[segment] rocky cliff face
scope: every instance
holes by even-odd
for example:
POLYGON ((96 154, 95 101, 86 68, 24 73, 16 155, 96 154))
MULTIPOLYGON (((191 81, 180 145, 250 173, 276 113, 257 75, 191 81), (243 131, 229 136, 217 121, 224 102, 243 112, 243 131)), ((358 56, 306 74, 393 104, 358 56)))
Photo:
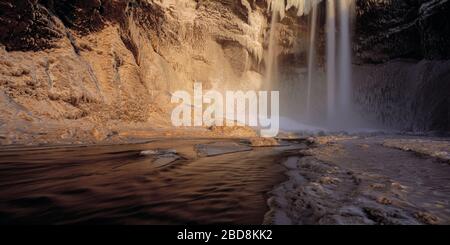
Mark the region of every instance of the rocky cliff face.
POLYGON ((225 88, 231 86, 258 88, 262 77, 258 70, 263 51, 262 42, 265 25, 264 6, 260 1, 147 1, 91 0, 75 1, 1 0, 0 33, 1 50, 0 81, 2 104, 0 140, 4 143, 41 142, 56 138, 62 142, 80 139, 98 141, 115 137, 123 126, 156 130, 170 126, 170 92, 180 89, 191 89, 194 81, 202 81, 205 87, 225 88))
POLYGON ((355 97, 364 115, 371 115, 376 121, 381 122, 391 128, 422 132, 431 130, 450 131, 450 65, 448 61, 450 57, 450 0, 420 0, 410 1, 402 0, 364 1, 357 1, 355 60, 359 65, 355 67, 355 97))
POLYGON ((445 0, 360 0, 356 2, 356 36, 355 40, 357 45, 355 50, 358 58, 363 62, 379 63, 388 61, 395 58, 436 59, 450 59, 450 1, 445 0))
MULTIPOLYGON (((122 128, 150 128, 155 131, 169 127, 168 116, 170 112, 170 92, 180 89, 191 89, 193 81, 201 81, 206 88, 224 89, 228 87, 244 89, 258 89, 262 85, 270 19, 267 0, 219 0, 215 1, 193 0, 180 1, 170 0, 0 0, 0 140, 2 144, 33 142, 71 142, 84 139, 94 142, 120 137, 122 128)), ((394 58, 449 59, 449 1, 443 0, 413 1, 359 0, 356 9, 357 16, 355 55, 359 64, 386 62, 394 58)), ((288 75, 295 76, 291 71, 306 64, 308 17, 298 17, 292 9, 283 20, 275 27, 280 34, 277 41, 281 48, 278 58, 288 75)), ((319 53, 323 54, 323 45, 319 45, 319 53)))

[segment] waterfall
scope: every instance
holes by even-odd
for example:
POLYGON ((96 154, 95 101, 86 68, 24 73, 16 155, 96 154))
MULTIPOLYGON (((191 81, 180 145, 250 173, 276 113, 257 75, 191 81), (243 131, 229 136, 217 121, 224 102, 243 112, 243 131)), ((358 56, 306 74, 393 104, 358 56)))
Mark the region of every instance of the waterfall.
POLYGON ((311 115, 313 103, 312 102, 312 84, 314 79, 315 61, 315 50, 316 44, 317 22, 318 21, 317 14, 317 5, 314 5, 312 8, 311 22, 310 33, 309 54, 308 55, 308 70, 307 93, 307 100, 306 104, 307 112, 307 120, 311 120, 312 119, 312 115, 311 115))
POLYGON ((352 108, 352 95, 351 60, 351 50, 350 27, 350 16, 351 0, 340 0, 339 3, 340 28, 339 47, 340 52, 339 55, 339 78, 338 101, 338 113, 343 116, 346 117, 351 114, 352 108))
POLYGON ((276 70, 277 62, 276 58, 277 54, 277 48, 276 37, 275 24, 277 20, 279 13, 278 11, 273 11, 270 26, 269 41, 268 52, 268 56, 266 62, 266 72, 265 77, 266 81, 265 86, 268 89, 273 89, 276 81, 276 70))
POLYGON ((302 16, 311 13, 311 19, 310 36, 308 58, 308 73, 306 107, 308 120, 311 120, 311 115, 313 104, 312 102, 313 98, 313 90, 315 63, 315 53, 318 18, 318 4, 323 0, 266 0, 268 4, 269 9, 272 13, 272 17, 270 25, 270 31, 268 53, 266 63, 266 86, 272 88, 277 80, 276 74, 277 70, 277 59, 276 61, 277 50, 275 24, 278 18, 282 19, 286 16, 286 11, 292 8, 297 8, 297 16, 302 16))
MULTIPOLYGON (((275 25, 278 20, 282 20, 286 15, 286 11, 292 8, 296 8, 298 16, 309 15, 310 21, 309 41, 307 53, 307 75, 305 95, 306 97, 306 103, 304 106, 306 114, 301 118, 309 123, 315 123, 319 125, 327 125, 331 129, 342 129, 354 126, 353 123, 355 115, 353 112, 352 97, 351 38, 351 10, 354 0, 326 0, 324 6, 326 6, 326 61, 325 68, 326 82, 321 80, 322 74, 317 67, 317 52, 316 50, 320 25, 319 14, 319 4, 323 0, 266 0, 272 15, 270 26, 269 48, 266 63, 266 82, 272 89, 277 79, 277 32, 275 29, 275 25), (321 118, 318 113, 322 113, 327 120, 325 122, 321 121, 313 121, 318 118, 321 118), (314 103, 324 103, 317 105, 314 103)), ((296 111, 290 111, 295 116, 296 111)))
MULTIPOLYGON (((272 14, 270 25, 268 52, 266 63, 266 72, 265 76, 266 80, 266 87, 270 88, 274 88, 277 81, 277 51, 277 42, 275 26, 277 20, 285 18, 286 11, 292 8, 297 8, 297 15, 302 16, 308 14, 312 9, 316 20, 317 18, 317 4, 321 2, 321 0, 266 0, 268 4, 269 9, 272 14)), ((314 27, 313 33, 315 33, 316 27, 316 22, 317 21, 313 21, 314 27)), ((311 41, 311 45, 313 46, 315 42, 315 37, 311 41)), ((314 59, 314 51, 312 54, 314 59)))
POLYGON ((327 0, 327 7, 326 11, 327 15, 326 23, 327 55, 326 65, 327 89, 327 122, 329 125, 336 115, 336 78, 336 27, 335 0, 327 0))
POLYGON ((348 126, 353 115, 352 94, 351 56, 351 42, 350 13, 353 0, 327 0, 326 35, 327 52, 326 56, 327 98, 327 125, 334 128, 341 128, 344 126, 348 126), (339 20, 339 37, 336 36, 337 20, 339 20))

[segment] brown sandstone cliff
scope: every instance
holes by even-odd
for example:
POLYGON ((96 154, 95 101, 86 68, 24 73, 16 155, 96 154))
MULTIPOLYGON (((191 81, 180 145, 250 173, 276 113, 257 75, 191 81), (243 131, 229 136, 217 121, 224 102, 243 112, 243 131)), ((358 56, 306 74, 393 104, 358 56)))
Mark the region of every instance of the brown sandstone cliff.
POLYGON ((0 27, 1 40, 0 91, 2 107, 0 140, 5 143, 47 142, 62 139, 61 142, 76 140, 96 141, 116 137, 123 127, 142 128, 155 130, 170 127, 170 92, 180 89, 191 89, 194 81, 202 81, 205 87, 225 88, 229 86, 258 87, 261 81, 261 74, 257 71, 262 58, 262 42, 266 19, 260 5, 256 2, 238 1, 100 1, 96 0, 74 1, 46 1, 29 0, 25 1, 1 1, 0 27))

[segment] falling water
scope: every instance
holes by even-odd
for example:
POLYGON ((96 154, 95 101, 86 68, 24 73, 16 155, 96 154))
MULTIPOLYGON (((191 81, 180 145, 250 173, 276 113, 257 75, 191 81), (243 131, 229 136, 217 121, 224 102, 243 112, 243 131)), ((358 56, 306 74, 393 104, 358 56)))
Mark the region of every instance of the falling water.
POLYGON ((352 95, 351 60, 351 51, 350 28, 350 14, 351 0, 340 0, 339 3, 340 27, 339 48, 340 51, 339 56, 339 79, 338 102, 338 113, 345 118, 349 116, 352 110, 352 95))
MULTIPOLYGON (((265 73, 266 81, 265 86, 272 89, 276 87, 277 77, 277 60, 276 58, 278 50, 277 41, 277 34, 275 25, 278 19, 282 19, 286 16, 286 11, 292 8, 296 8, 298 16, 308 15, 312 10, 312 33, 315 33, 311 37, 311 47, 312 53, 310 53, 310 70, 314 69, 313 61, 315 58, 315 53, 314 49, 316 40, 317 18, 317 5, 323 0, 266 0, 268 4, 269 10, 271 10, 272 14, 270 26, 268 53, 266 63, 266 75, 265 73)), ((307 103, 310 103, 311 96, 312 92, 311 93, 312 88, 309 85, 307 103)), ((313 76, 311 75, 309 84, 312 85, 313 76)))
POLYGON ((326 64, 327 86, 327 124, 332 127, 336 128, 336 126, 340 128, 344 126, 348 126, 349 121, 353 115, 352 96, 351 54, 350 12, 352 4, 352 0, 339 0, 336 9, 336 0, 327 0, 327 18, 326 22, 327 42, 327 60, 326 64), (336 36, 337 19, 339 20, 338 39, 336 36))
POLYGON ((276 78, 275 74, 276 72, 276 59, 277 47, 275 34, 276 34, 275 28, 275 24, 279 14, 278 11, 273 11, 270 26, 268 54, 268 57, 266 61, 266 68, 267 68, 265 76, 267 81, 265 84, 266 89, 273 89, 276 78))
POLYGON ((320 96, 320 91, 314 91, 321 81, 315 81, 320 78, 317 68, 316 53, 318 31, 321 26, 319 26, 319 3, 323 0, 268 0, 270 10, 272 11, 272 19, 270 25, 270 34, 268 55, 266 63, 267 70, 266 75, 267 83, 272 89, 277 78, 277 61, 276 57, 277 51, 275 23, 279 19, 283 19, 286 14, 286 10, 294 7, 298 9, 297 16, 309 15, 311 20, 307 63, 306 106, 306 114, 304 119, 310 123, 314 122, 313 118, 317 115, 315 109, 322 107, 314 105, 313 101, 322 101, 326 110, 322 112, 327 116, 327 123, 329 127, 334 129, 348 127, 354 116, 352 102, 351 48, 350 15, 352 5, 354 0, 326 0, 326 70, 326 95, 322 98, 315 99, 316 96, 320 96))
POLYGON ((307 110, 307 114, 308 120, 311 120, 312 102, 312 85, 314 77, 315 63, 315 46, 316 42, 317 22, 317 5, 314 5, 312 8, 311 24, 310 33, 310 42, 309 46, 308 63, 308 71, 307 92, 307 102, 306 106, 307 110))
POLYGON ((328 125, 335 118, 336 112, 336 88, 335 84, 336 78, 336 27, 335 0, 327 0, 327 19, 326 23, 327 33, 327 66, 326 70, 327 74, 327 113, 328 125))

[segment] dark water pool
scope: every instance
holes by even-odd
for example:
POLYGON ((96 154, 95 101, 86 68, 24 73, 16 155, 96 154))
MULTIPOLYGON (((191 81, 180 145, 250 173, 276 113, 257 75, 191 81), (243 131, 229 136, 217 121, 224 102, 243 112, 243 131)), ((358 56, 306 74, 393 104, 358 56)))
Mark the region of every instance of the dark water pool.
POLYGON ((261 224, 268 209, 266 202, 268 193, 274 185, 283 181, 283 167, 278 163, 284 152, 283 148, 254 148, 253 150, 207 157, 198 156, 194 145, 212 143, 218 140, 180 140, 160 140, 143 144, 104 146, 28 148, 12 148, 0 150, 0 224, 9 224, 151 224, 261 224), (139 155, 141 151, 151 149, 174 149, 181 158, 175 162, 162 166, 154 164, 155 158, 139 155))

